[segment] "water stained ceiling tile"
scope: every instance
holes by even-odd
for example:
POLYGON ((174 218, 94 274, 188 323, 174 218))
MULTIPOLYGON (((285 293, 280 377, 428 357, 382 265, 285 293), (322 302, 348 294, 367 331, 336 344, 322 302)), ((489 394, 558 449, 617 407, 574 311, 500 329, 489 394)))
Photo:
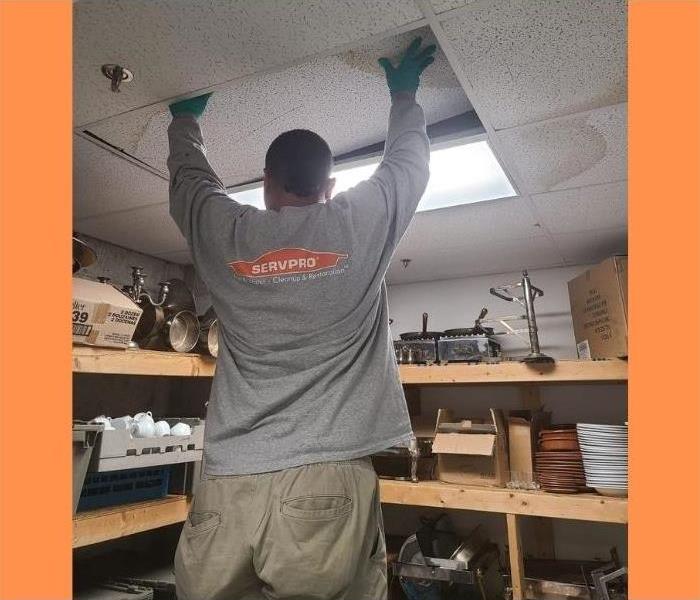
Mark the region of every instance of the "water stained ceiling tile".
POLYGON ((553 234, 570 233, 611 228, 624 229, 627 224, 627 181, 615 182, 617 183, 604 184, 534 195, 531 198, 537 210, 542 224, 553 234))
POLYGON ((74 4, 74 123, 83 124, 250 74, 292 63, 301 59, 418 21, 423 17, 412 0, 221 0, 81 0, 74 4), (121 64, 134 72, 134 81, 124 86, 119 94, 112 93, 100 67, 108 63, 121 64))
MULTIPOLYGON (((286 129, 310 128, 325 138, 336 155, 384 140, 390 103, 385 77, 376 60, 383 55, 396 56, 416 34, 423 34, 426 42, 432 40, 429 30, 423 29, 364 45, 338 55, 315 58, 296 66, 276 72, 246 78, 225 86, 214 93, 201 122, 209 159, 226 186, 236 185, 261 176, 265 153, 272 140, 286 129)), ((171 119, 166 104, 160 104, 108 119, 87 128, 95 135, 164 173, 167 173, 167 127, 171 119)), ((424 75, 418 98, 425 110, 428 124, 471 110, 470 103, 441 51, 424 75)))
POLYGON ((463 72, 479 95, 482 116, 498 130, 626 101, 627 4, 625 0, 548 0, 481 0, 471 3, 456 16, 448 16, 442 25, 460 60, 463 72))
POLYGON ((73 216, 77 219, 154 204, 168 202, 168 181, 138 166, 82 137, 73 136, 73 216))
POLYGON ((620 104, 543 123, 530 125, 503 131, 496 133, 512 164, 526 193, 537 193, 625 180, 627 176, 627 104, 620 104))

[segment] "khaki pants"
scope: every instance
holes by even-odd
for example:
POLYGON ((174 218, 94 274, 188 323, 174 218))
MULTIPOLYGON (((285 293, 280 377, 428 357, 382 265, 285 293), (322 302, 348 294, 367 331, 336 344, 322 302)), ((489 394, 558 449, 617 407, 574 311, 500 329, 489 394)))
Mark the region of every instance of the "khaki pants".
POLYGON ((315 464, 265 474, 236 476, 206 476, 197 489, 192 509, 182 531, 175 558, 175 569, 178 600, 387 600, 386 553, 377 478, 369 459, 315 464))

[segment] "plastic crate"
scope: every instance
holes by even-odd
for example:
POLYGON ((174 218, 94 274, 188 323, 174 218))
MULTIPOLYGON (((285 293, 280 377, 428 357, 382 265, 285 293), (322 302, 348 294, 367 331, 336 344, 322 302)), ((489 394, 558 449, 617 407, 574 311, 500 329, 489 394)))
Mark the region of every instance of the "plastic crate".
POLYGON ((179 422, 184 422, 192 427, 192 433, 187 436, 177 436, 171 435, 162 437, 134 438, 128 431, 120 429, 102 431, 91 457, 89 472, 102 472, 151 467, 188 462, 202 461, 205 421, 198 418, 167 418, 166 421, 172 426, 179 422))
POLYGON ((155 467, 151 468, 133 469, 100 473, 90 473, 86 475, 78 506, 78 511, 100 508, 109 506, 162 498, 167 495, 170 475, 170 467, 155 467))
POLYGON ((88 424, 74 421, 73 426, 73 459, 72 463, 73 469, 73 513, 76 512, 80 495, 91 458, 95 444, 99 442, 99 436, 103 429, 103 425, 99 424, 88 424))

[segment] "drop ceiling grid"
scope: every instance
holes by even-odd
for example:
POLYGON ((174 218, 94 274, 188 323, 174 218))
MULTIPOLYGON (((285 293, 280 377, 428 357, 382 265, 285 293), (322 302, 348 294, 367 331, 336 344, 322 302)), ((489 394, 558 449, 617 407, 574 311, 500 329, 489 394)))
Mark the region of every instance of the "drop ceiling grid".
MULTIPOLYGON (((532 192, 545 193, 553 189, 591 188, 580 193, 595 194, 598 184, 624 181, 626 173, 626 5, 622 0, 603 0, 596 12, 577 0, 558 2, 535 0, 525 5, 511 0, 500 2, 477 0, 436 16, 425 0, 417 0, 482 121, 504 164, 516 183, 525 202, 560 254, 564 264, 572 264, 568 237, 557 232, 556 211, 547 215, 552 203, 535 202, 532 192), (538 151, 550 154, 549 161, 531 159, 533 149, 526 136, 539 129, 545 133, 538 151), (495 99, 508 108, 509 102, 520 109, 514 116, 522 126, 503 129, 508 113, 495 111, 499 106, 495 99), (519 10, 525 13, 529 23, 514 32, 508 31, 509 18, 519 10), (542 30, 547 41, 542 52, 528 52, 529 36, 536 35, 542 30), (551 97, 539 89, 558 77, 563 83, 551 97), (572 131, 578 131, 579 144, 571 143, 567 154, 559 151, 572 131), (519 76, 520 70, 533 79, 547 75, 534 87, 519 76), (498 63, 498 44, 506 45, 511 53, 498 63), (556 178, 549 186, 545 177, 536 178, 538 173, 556 178), (609 153, 598 165, 602 146, 609 153), (522 61, 520 65, 507 65, 508 60, 522 61), (480 42, 485 47, 479 52, 473 50, 480 42), (547 18, 538 19, 537 13, 543 10, 547 18), (486 75, 479 77, 478 68, 486 69, 486 75), (465 61, 464 56, 470 52, 473 62, 465 61), (559 160, 560 168, 551 168, 559 160), (488 44, 478 37, 487 37, 488 44)), ((606 224, 599 201, 596 206, 576 206, 583 222, 590 222, 595 214, 599 217, 599 227, 606 224)), ((613 221, 626 213, 626 190, 610 199, 613 221)))
MULTIPOLYGON (((527 194, 523 193, 522 183, 517 176, 517 172, 505 149, 496 136, 496 132, 483 108, 487 104, 479 90, 475 89, 469 80, 451 42, 448 38, 442 26, 442 20, 461 13, 464 8, 459 8, 440 15, 436 14, 428 0, 415 0, 439 42, 441 47, 457 78, 478 115, 487 133, 492 150, 504 168, 521 200, 531 215, 533 222, 541 225, 538 211, 527 194)), ((558 255, 560 264, 564 266, 565 260, 552 235, 546 227, 542 227, 542 231, 549 241, 554 252, 558 255)))
MULTIPOLYGON (((448 61, 457 75, 460 83, 474 104, 486 127, 494 150, 504 166, 514 179, 515 184, 522 194, 518 201, 521 207, 531 215, 527 222, 540 223, 541 237, 545 238, 550 247, 555 248, 559 264, 568 264, 576 253, 562 250, 566 245, 567 236, 573 232, 559 232, 550 219, 545 218, 547 210, 558 197, 554 195, 544 198, 548 201, 534 201, 548 193, 530 195, 522 184, 523 179, 514 165, 514 161, 504 144, 496 139, 495 130, 491 125, 489 117, 479 103, 479 95, 463 71, 462 64, 442 30, 441 21, 446 21, 472 11, 472 5, 478 5, 483 3, 471 1, 463 6, 443 13, 437 16, 430 5, 424 0, 418 0, 418 4, 423 12, 424 18, 408 25, 403 25, 399 29, 403 31, 412 30, 417 26, 428 22, 435 33, 446 52, 448 61)), ((183 260, 187 253, 184 241, 180 241, 181 246, 169 245, 165 251, 162 247, 156 254, 160 256, 167 255, 183 260)), ((320 57, 331 55, 338 51, 337 47, 320 53, 320 57)), ((432 0, 435 5, 447 6, 451 1, 432 0)), ((265 71, 271 73, 280 71, 287 67, 273 67, 265 71)), ((392 32, 377 33, 372 39, 391 35, 392 32)), ((517 227, 513 230, 520 236, 526 233, 525 228, 518 233, 517 227)), ((309 60, 309 56, 297 60, 295 64, 309 60)), ((423 215, 418 214, 415 222, 419 223, 423 215)), ((82 222, 95 225, 95 221, 86 220, 82 222)), ((161 202, 167 204, 167 193, 161 202)), ((620 228, 613 228, 611 232, 620 232, 620 228)), ((345 46, 357 46, 356 41, 345 46)), ((255 77, 260 74, 254 74, 245 77, 255 77)), ((484 209, 493 203, 485 203, 484 209)), ((544 119, 545 123, 553 119, 544 119)), ((406 239, 411 240, 408 233, 406 239)), ((470 208, 476 209, 476 205, 470 208)))

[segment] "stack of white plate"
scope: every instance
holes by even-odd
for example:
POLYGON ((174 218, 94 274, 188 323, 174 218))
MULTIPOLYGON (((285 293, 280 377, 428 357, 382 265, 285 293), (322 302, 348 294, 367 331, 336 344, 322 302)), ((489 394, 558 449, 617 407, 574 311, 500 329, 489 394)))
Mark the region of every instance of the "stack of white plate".
POLYGON ((628 425, 605 425, 578 423, 577 428, 578 438, 583 460, 586 483, 587 487, 594 488, 598 493, 609 496, 627 496, 628 480, 628 425))

